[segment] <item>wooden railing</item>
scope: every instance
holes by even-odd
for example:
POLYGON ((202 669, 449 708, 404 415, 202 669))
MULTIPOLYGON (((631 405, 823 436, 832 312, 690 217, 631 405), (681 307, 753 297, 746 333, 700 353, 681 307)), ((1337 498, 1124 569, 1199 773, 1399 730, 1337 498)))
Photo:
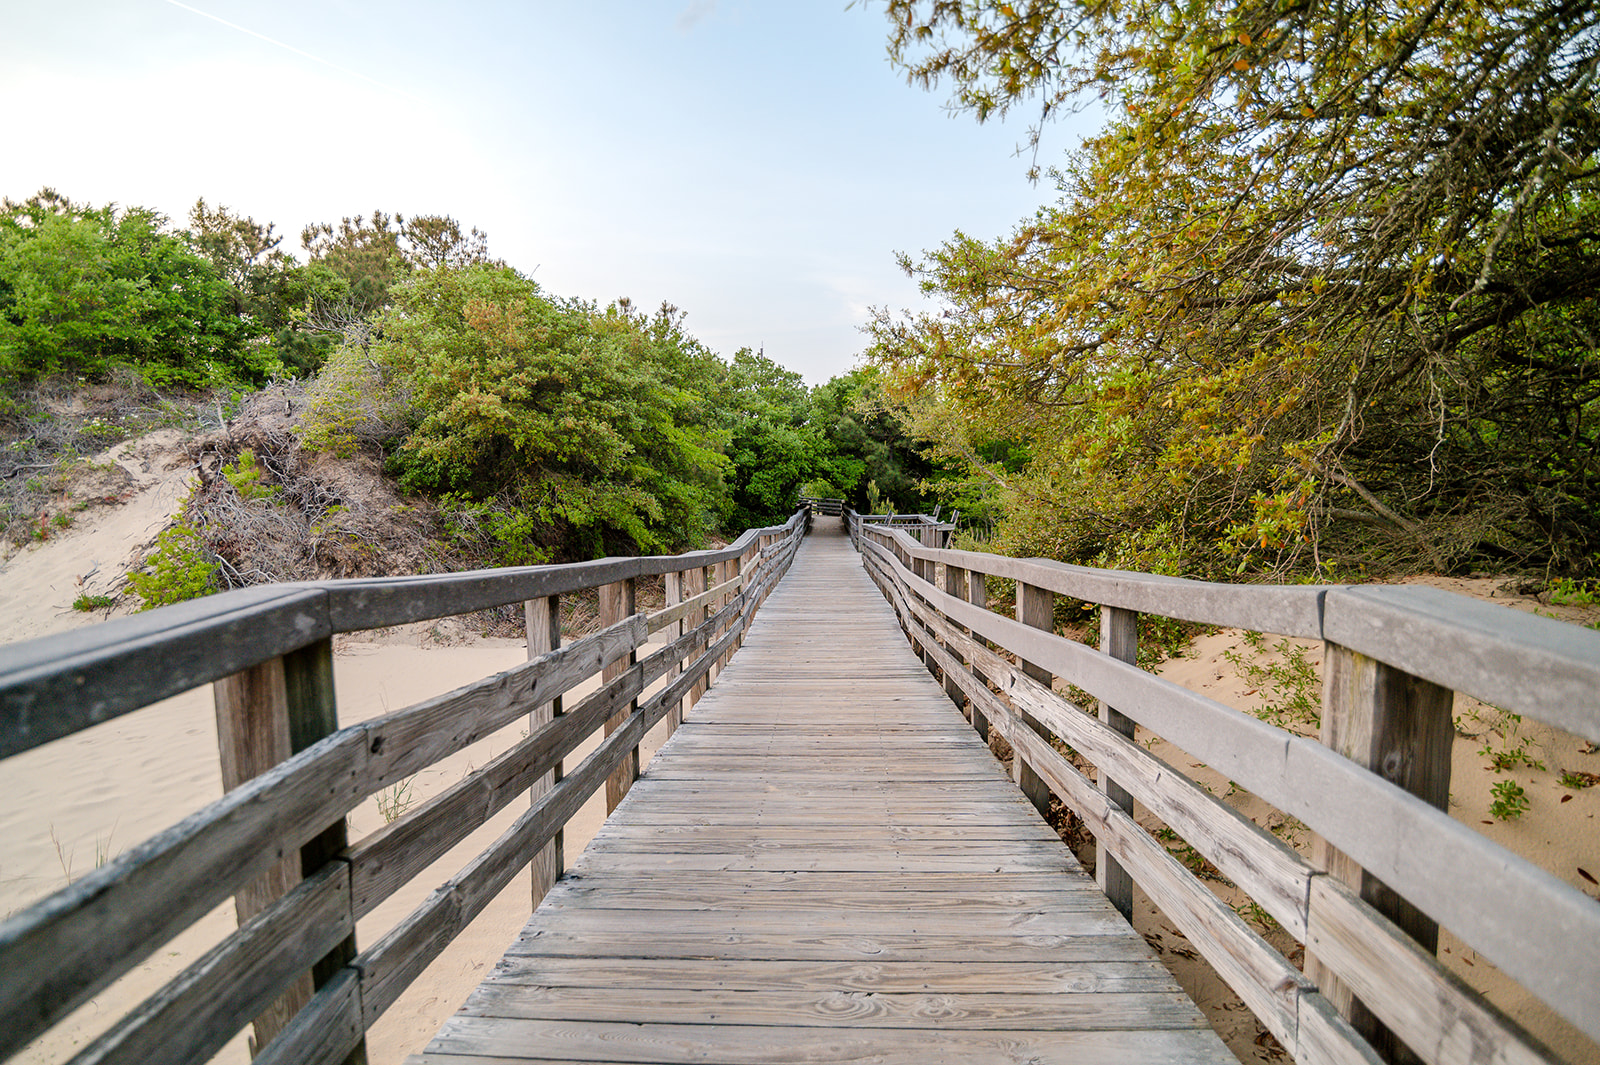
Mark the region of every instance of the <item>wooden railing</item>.
POLYGON ((1229 586, 924 546, 907 530, 862 522, 858 538, 866 567, 898 613, 911 641, 982 735, 997 731, 1013 747, 1013 778, 1042 812, 1052 792, 1081 818, 1098 840, 1097 878, 1116 906, 1129 915, 1134 882, 1185 935, 1298 1062, 1538 1062, 1555 1060, 1537 1041, 1444 969, 1434 957, 1442 924, 1594 1040, 1600 1035, 1600 906, 1584 894, 1447 815, 1453 690, 1600 742, 1600 633, 1421 587, 1229 586), (1325 689, 1320 743, 1274 727, 1134 666, 1139 613, 1325 641, 1325 689), (1132 740, 1137 723, 1313 829, 1319 838, 1310 861, 1132 740), (1304 973, 1272 948, 1132 817, 1135 800, 1241 888, 1307 949, 1304 973), (1053 599, 1058 594, 1101 606, 1099 649, 1053 633, 1053 599), (986 576, 1016 582, 1015 618, 985 608, 986 576), (1051 687, 1056 678, 1091 694, 1099 708, 1078 708, 1051 687), (1074 767, 1061 744, 1093 764, 1097 782, 1074 767))
POLYGON ((863 526, 870 525, 907 529, 923 546, 936 547, 946 547, 957 525, 952 522, 940 522, 938 515, 912 514, 893 514, 861 515, 849 509, 845 509, 842 515, 844 526, 853 546, 861 550, 860 537, 863 526))
POLYGON ((789 565, 809 522, 803 510, 782 526, 748 531, 725 550, 429 576, 268 586, 226 593, 56 636, 0 648, 0 759, 19 753, 205 683, 214 682, 226 795, 222 799, 0 924, 0 1060, 10 1056, 232 895, 242 927, 71 1059, 75 1065, 203 1061, 254 1020, 258 1064, 363 1060, 365 1031, 519 870, 533 861, 535 903, 560 873, 559 831, 602 782, 613 809, 639 771, 638 744, 651 727, 700 695, 737 645, 757 607, 789 565), (524 602, 530 660, 521 666, 373 720, 339 729, 333 685, 331 636, 524 602), (527 737, 453 786, 353 844, 344 817, 358 802, 529 714, 527 737), (508 830, 374 944, 357 947, 354 923, 520 794, 535 800, 508 830), (602 630, 563 646, 559 597, 598 587, 602 630), (667 608, 649 615, 634 612, 635 582, 659 575, 666 579, 667 608), (562 759, 603 726, 605 741, 565 774, 562 759), (603 686, 568 709, 561 696, 598 672, 603 686), (648 636, 665 628, 675 638, 647 654, 648 636))
POLYGON ((798 499, 797 506, 808 510, 817 515, 838 517, 844 513, 845 503, 844 499, 834 498, 807 497, 803 496, 798 499))

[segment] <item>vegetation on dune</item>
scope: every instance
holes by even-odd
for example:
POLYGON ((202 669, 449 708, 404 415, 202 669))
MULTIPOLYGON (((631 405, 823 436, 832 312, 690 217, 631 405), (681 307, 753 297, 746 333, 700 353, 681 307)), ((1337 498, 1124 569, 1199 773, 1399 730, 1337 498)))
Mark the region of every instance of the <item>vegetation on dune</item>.
POLYGON ((1060 199, 993 243, 958 235, 919 261, 904 262, 942 306, 920 317, 877 316, 872 354, 910 431, 986 485, 1002 505, 1001 546, 1062 559, 1216 576, 1396 568, 1594 570, 1600 545, 1600 329, 1595 90, 1600 12, 1592 6, 1458 0, 1423 6, 1293 4, 1248 0, 1203 7, 1154 0, 888 1, 892 53, 914 83, 951 85, 954 105, 981 118, 1036 104, 1045 118, 1096 94, 1109 118, 1051 177, 1060 199))

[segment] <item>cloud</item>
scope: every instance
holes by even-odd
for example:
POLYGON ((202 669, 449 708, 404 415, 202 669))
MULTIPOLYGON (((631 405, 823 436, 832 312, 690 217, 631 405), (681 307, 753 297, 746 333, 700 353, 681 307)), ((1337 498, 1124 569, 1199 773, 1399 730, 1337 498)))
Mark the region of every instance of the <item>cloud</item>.
POLYGON ((717 0, 694 0, 679 16, 676 23, 676 28, 681 32, 688 32, 716 12, 717 0))

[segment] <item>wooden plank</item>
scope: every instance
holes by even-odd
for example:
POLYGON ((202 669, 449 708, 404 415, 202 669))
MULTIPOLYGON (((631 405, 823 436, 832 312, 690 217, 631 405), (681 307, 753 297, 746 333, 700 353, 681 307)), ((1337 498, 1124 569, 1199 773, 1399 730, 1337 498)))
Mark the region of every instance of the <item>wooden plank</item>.
MULTIPOLYGON (((1100 651, 1130 665, 1137 662, 1138 616, 1136 612, 1112 606, 1101 606, 1100 651)), ((1133 881, 1114 856, 1106 851, 1097 840, 1096 878, 1107 896, 1126 919, 1132 921, 1133 881)), ((1131 815, 1134 811, 1133 796, 1114 777, 1109 766, 1102 765, 1099 780, 1100 787, 1112 804, 1131 815)), ((1099 703, 1099 718, 1111 729, 1131 740, 1135 737, 1135 722, 1115 709, 1102 699, 1099 703)))
MULTIPOLYGON (((626 580, 602 586, 599 591, 599 613, 601 625, 615 624, 635 613, 635 580, 626 580)), ((640 762, 639 753, 635 747, 622 761, 606 786, 606 808, 609 815, 622 800, 632 783, 639 775, 640 762)), ((636 660, 631 652, 625 661, 616 661, 606 666, 602 673, 603 682, 611 682, 636 660)), ((631 704, 627 709, 621 710, 605 721, 605 733, 607 737, 624 726, 627 716, 634 708, 631 704)))
POLYGON ((361 1046, 364 1031, 359 996, 359 972, 348 967, 337 974, 317 992, 310 1003, 273 1042, 267 1045, 253 1060, 253 1065, 337 1065, 346 1061, 349 1054, 361 1046))
MULTIPOLYGON (((683 580, 684 594, 692 599, 698 600, 704 595, 706 587, 705 572, 703 567, 698 566, 682 571, 683 580)), ((709 613, 704 606, 693 608, 686 618, 686 623, 692 630, 703 624, 709 613)), ((706 686, 696 685, 691 689, 685 709, 691 709, 704 693, 706 686)))
POLYGON ((1262 939, 1237 914, 1211 892, 1125 812, 1113 806, 1107 797, 1029 729, 1018 729, 1019 750, 1030 750, 1042 775, 1122 861, 1155 905, 1178 927, 1254 1014, 1286 1046, 1295 1046, 1298 1038, 1298 1000, 1315 986, 1262 939))
POLYGON ((563 988, 492 984, 478 989, 462 1010, 460 1016, 533 1020, 571 1020, 643 1023, 680 1023, 686 1018, 715 1018, 718 1024, 840 1028, 844 1026, 923 1030, 935 1019, 941 1031, 969 1031, 1026 1028, 1029 1032, 1140 1029, 1192 1029, 1205 1024, 1182 992, 1105 992, 1071 995, 994 992, 961 995, 838 991, 814 992, 663 988, 632 991, 615 988, 563 988))
POLYGON ((470 1028, 454 1019, 424 1053, 409 1060, 417 1065, 476 1065, 491 1062, 503 1065, 505 1059, 641 1063, 716 1061, 728 1065, 789 1065, 794 1062, 872 1062, 876 1065, 921 1065, 942 1061, 1023 1061, 1044 1064, 1092 1061, 1105 1065, 1145 1065, 1158 1061, 1222 1061, 1213 1050, 1214 1033, 1192 1029, 1097 1032, 1033 1032, 1024 1030, 946 1031, 931 1027, 914 1032, 866 1028, 825 1029, 794 1027, 767 1028, 735 1025, 590 1023, 581 1025, 505 1020, 479 1020, 470 1028))
POLYGON ((699 565, 711 565, 743 553, 762 531, 792 536, 804 519, 798 513, 783 526, 747 530, 728 547, 669 556, 610 558, 567 565, 520 567, 454 573, 323 582, 328 595, 328 613, 335 632, 383 627, 454 615, 583 590, 699 565))
POLYGON ((1429 1063, 1494 1061, 1508 1065, 1545 1065, 1561 1060, 1444 967, 1414 939, 1369 906, 1352 888, 1330 877, 1318 877, 1311 885, 1310 924, 1305 947, 1338 976, 1390 1030, 1429 1063))
MULTIPOLYGON (((210 1059, 244 1025, 282 997, 282 990, 303 978, 310 1002, 309 969, 355 929, 348 902, 348 869, 335 862, 253 916, 236 933, 211 950, 72 1059, 72 1065, 181 1065, 210 1059)), ((281 1033, 295 1014, 291 1013, 265 1037, 257 1027, 261 1047, 281 1033)))
POLYGON ((355 960, 362 974, 361 989, 364 1028, 369 1028, 441 951, 489 903, 530 858, 626 758, 646 729, 642 717, 630 714, 622 727, 616 730, 571 773, 462 870, 434 892, 404 920, 355 960))
POLYGON ((902 531, 886 529, 869 532, 869 537, 886 540, 908 551, 912 555, 1027 584, 1084 601, 1207 624, 1317 639, 1322 637, 1322 602, 1327 586, 1298 585, 1284 586, 1223 584, 1150 574, 1083 567, 1039 558, 1023 559, 985 553, 923 547, 902 531))
POLYGON ((1042 662, 1273 805, 1300 820, 1497 964, 1592 1038, 1600 1039, 1600 999, 1587 991, 1600 985, 1600 955, 1563 949, 1574 935, 1600 939, 1600 912, 1583 893, 1493 843, 1433 807, 1312 741, 1283 732, 1188 690, 1069 641, 1056 638, 928 589, 925 594, 954 620, 1033 661, 1042 662), (1496 877, 1481 877, 1482 868, 1496 868, 1496 877))
POLYGON ((1326 601, 1324 639, 1385 662, 1406 673, 1548 723, 1597 743, 1600 738, 1600 632, 1423 586, 1400 587, 1367 586, 1329 590, 1326 601))
POLYGON ((1159 962, 1087 960, 1048 962, 987 961, 968 959, 949 961, 803 961, 762 959, 636 958, 512 956, 503 959, 493 979, 495 984, 642 989, 698 987, 738 991, 826 991, 979 993, 999 988, 1020 994, 1094 994, 1103 992, 1174 991, 1179 985, 1159 962))
POLYGON ((325 593, 312 587, 277 585, 231 591, 114 620, 70 632, 0 646, 0 760, 272 659, 330 633, 325 593))
MULTIPOLYGON (((729 593, 741 590, 746 584, 747 576, 738 575, 688 599, 676 600, 668 594, 669 605, 660 611, 647 615, 649 632, 655 633, 672 623, 686 618, 696 609, 705 607, 729 593)), ((681 574, 672 573, 667 577, 680 578, 681 574)), ((670 585, 675 586, 680 582, 673 580, 670 585)))
POLYGON ((641 690, 637 665, 565 713, 452 786, 360 840, 346 856, 353 870, 352 899, 358 916, 364 916, 508 804, 559 763, 621 707, 627 706, 641 690))
POLYGON ((607 682, 628 669, 634 651, 646 638, 643 616, 627 616, 608 620, 601 631, 502 672, 365 723, 367 728, 381 744, 378 753, 386 760, 385 778, 375 788, 412 774, 516 721, 534 706, 554 699, 603 668, 607 682))
POLYGON ((358 726, 335 735, 233 790, 215 803, 0 924, 0 974, 27 974, 28 979, 0 979, 0 1056, 8 1055, 136 964, 272 864, 278 854, 304 844, 366 796, 362 786, 370 745, 365 729, 358 726), (38 966, 39 958, 53 958, 51 967, 38 966))

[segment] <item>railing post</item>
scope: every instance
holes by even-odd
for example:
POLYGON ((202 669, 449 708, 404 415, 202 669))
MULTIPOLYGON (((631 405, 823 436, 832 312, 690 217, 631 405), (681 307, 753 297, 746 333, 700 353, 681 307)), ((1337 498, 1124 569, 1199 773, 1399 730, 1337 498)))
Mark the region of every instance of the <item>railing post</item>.
MULTIPOLYGON (((684 601, 683 588, 684 583, 682 571, 664 573, 664 591, 665 605, 669 608, 684 601)), ((683 713, 683 704, 681 699, 666 715, 666 734, 669 738, 682 723, 683 713)), ((684 634, 686 623, 685 619, 680 619, 672 625, 668 635, 670 639, 684 634)), ((665 680, 669 682, 681 673, 681 660, 671 666, 665 675, 665 680)))
MULTIPOLYGON (((636 582, 633 577, 599 587, 600 626, 606 627, 621 621, 636 612, 636 582)), ((607 814, 615 810, 639 775, 640 765, 639 747, 634 746, 607 781, 606 792, 607 814)), ((607 684, 626 672, 636 662, 636 653, 630 652, 624 657, 606 666, 602 673, 602 684, 607 684)), ((608 736, 626 724, 628 718, 637 708, 637 697, 627 707, 606 720, 604 732, 608 736)))
MULTIPOLYGON (((235 788, 338 730, 333 678, 331 639, 327 638, 213 683, 222 781, 225 791, 235 788)), ((343 851, 349 842, 346 821, 342 817, 303 846, 299 855, 287 857, 235 895, 237 922, 241 925, 343 851)), ((254 1022, 255 1036, 250 1040, 252 1057, 271 1041, 310 999, 314 989, 322 986, 356 956, 353 933, 293 984, 254 1022)), ((364 1039, 345 1060, 355 1065, 366 1061, 364 1039)))
MULTIPOLYGON (((725 561, 720 566, 721 575, 719 581, 724 582, 732 580, 739 576, 742 569, 742 558, 736 557, 725 561)), ((717 667, 718 676, 725 669, 737 647, 737 639, 718 660, 717 667)), ((729 591, 718 598, 718 610, 722 609, 734 601, 736 593, 729 591)))
MULTIPOLYGON (((706 591, 706 571, 704 566, 696 566, 683 572, 684 587, 683 592, 685 599, 691 599, 706 591)), ((709 615, 707 608, 703 606, 692 609, 685 619, 686 632, 699 627, 709 615)), ((691 685, 687 698, 687 705, 690 709, 697 703, 708 687, 706 678, 702 677, 691 685)))
MULTIPOLYGON (((558 595, 526 601, 524 605, 528 656, 532 660, 561 646, 560 617, 560 601, 558 595)), ((534 858, 532 864, 532 903, 536 908, 560 876, 563 863, 563 831, 558 829, 553 838, 534 858)), ((563 713, 563 699, 558 696, 552 701, 537 707, 529 714, 530 735, 535 734, 563 713)), ((535 805, 562 779, 563 767, 559 761, 553 770, 530 787, 530 802, 535 805)))
MULTIPOLYGON (((1453 692, 1337 644, 1325 643, 1323 705, 1320 738, 1324 745, 1441 810, 1447 810, 1451 765, 1453 692)), ((1361 897, 1432 954, 1438 952, 1438 924, 1320 837, 1314 839, 1313 861, 1359 892, 1361 897)), ((1349 987, 1316 958, 1308 942, 1305 972, 1386 1062, 1420 1061, 1355 998, 1349 987)))
MULTIPOLYGON (((1054 592, 1018 581, 1016 587, 1016 619, 1023 624, 1053 632, 1054 592)), ((1050 794, 1047 784, 1026 762, 1020 750, 1013 749, 1013 776, 1018 786, 1042 815, 1048 815, 1050 794)), ((1023 660, 1020 665, 1026 674, 1048 687, 1052 684, 1053 676, 1049 670, 1023 660)), ((1049 735, 1030 714, 1019 710, 1019 728, 1031 728, 1042 735, 1049 735)))
MULTIPOLYGON (((944 575, 944 590, 947 594, 963 599, 967 584, 967 570, 946 564, 944 575)), ((964 692, 955 679, 947 674, 944 681, 945 692, 970 721, 970 712, 964 692)), ((946 647, 957 660, 961 659, 947 643, 946 647)), ((955 624, 947 618, 947 622, 955 624)))
MULTIPOLYGON (((965 597, 970 604, 980 608, 987 609, 987 589, 983 573, 970 569, 967 573, 967 585, 965 597)), ((971 703, 971 722, 980 739, 986 744, 989 742, 989 723, 980 705, 975 701, 971 703)), ((987 678, 981 673, 974 669, 973 674, 981 688, 987 686, 987 678)), ((975 632, 968 630, 973 639, 983 642, 982 637, 975 632)))
MULTIPOLYGON (((1137 661, 1138 615, 1136 611, 1101 605, 1100 649, 1112 657, 1131 664, 1137 661)), ((1098 838, 1096 844, 1096 879, 1104 893, 1126 920, 1132 921, 1133 879, 1098 838)), ((1101 767, 1098 774, 1100 788, 1111 804, 1132 815, 1134 800, 1127 790, 1111 779, 1106 768, 1101 767)), ((1102 700, 1099 704, 1099 718, 1111 728, 1132 740, 1135 735, 1135 722, 1102 700)))

